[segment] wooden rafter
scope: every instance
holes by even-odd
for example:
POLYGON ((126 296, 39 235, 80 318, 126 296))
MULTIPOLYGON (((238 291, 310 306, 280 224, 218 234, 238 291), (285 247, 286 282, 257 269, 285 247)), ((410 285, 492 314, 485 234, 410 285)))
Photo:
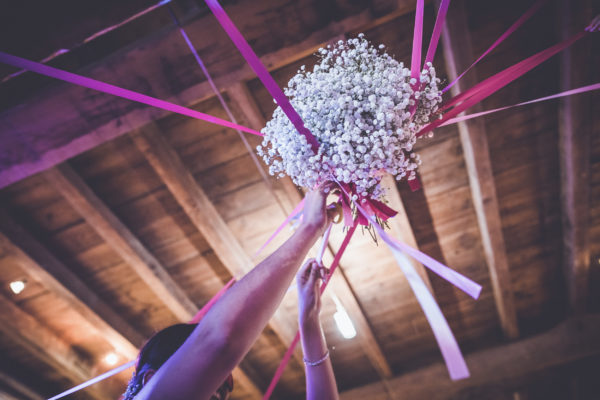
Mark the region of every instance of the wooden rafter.
POLYGON ((126 357, 132 359, 137 356, 137 347, 143 343, 144 339, 133 327, 113 310, 59 260, 22 227, 18 225, 6 211, 0 208, 0 247, 9 254, 12 254, 26 272, 50 291, 70 304, 72 308, 84 318, 119 352, 126 357))
MULTIPOLYGON (((93 192, 68 164, 64 163, 45 172, 45 177, 86 220, 106 242, 122 256, 134 269, 138 275, 179 319, 184 322, 190 321, 197 311, 197 307, 187 295, 171 277, 161 264, 139 240, 112 212, 93 192)), ((260 397, 261 392, 253 381, 240 368, 236 368, 233 372, 237 382, 255 397, 260 397)))
MULTIPOLYGON (((253 268, 253 263, 206 194, 185 166, 177 153, 167 141, 163 138, 156 125, 150 125, 141 130, 134 131, 131 135, 136 145, 163 181, 169 190, 188 216, 194 225, 204 237, 214 251, 216 255, 232 276, 239 278, 243 276, 253 268)), ((278 318, 274 317, 269 324, 270 328, 276 333, 285 345, 289 345, 293 339, 293 335, 278 318)), ((300 358, 297 352, 295 357, 300 358)))
MULTIPOLYGON (((521 385, 532 375, 547 369, 562 366, 586 358, 600 355, 600 343, 597 339, 600 335, 600 315, 588 315, 566 321, 549 331, 530 338, 484 350, 465 356, 471 372, 471 378, 453 382, 449 379, 445 364, 439 363, 396 377, 388 382, 393 392, 399 395, 398 399, 417 399, 440 400, 463 398, 471 398, 469 392, 482 387, 493 387, 495 391, 502 388, 513 390, 521 385)), ((376 400, 390 400, 382 384, 378 382, 342 393, 340 397, 343 400, 365 399, 376 400)))
MULTIPOLYGON (((11 301, 0 293, 0 307, 2 311, 0 315, 0 332, 51 367, 55 369, 75 383, 79 383, 92 377, 91 366, 86 362, 64 341, 30 315, 22 310, 11 301)), ((98 386, 89 388, 87 393, 100 400, 110 398, 110 394, 104 392, 98 386)))
MULTIPOLYGON (((17 393, 20 399, 33 400, 42 400, 46 397, 42 396, 42 395, 13 377, 8 375, 4 372, 0 371, 0 388, 4 388, 11 391, 13 393, 17 393)), ((0 399, 4 395, 6 396, 11 394, 2 394, 0 391, 0 399)), ((11 400, 12 399, 7 397, 7 400, 11 400)), ((16 399, 18 397, 13 397, 16 399)))
MULTIPOLYGON (((571 312, 580 313, 585 311, 589 281, 590 251, 588 233, 590 184, 591 108, 589 97, 584 95, 561 98, 559 108, 559 148, 563 245, 563 258, 562 262, 567 291, 568 303, 571 312)), ((561 53, 560 60, 561 71, 560 80, 560 90, 568 90, 588 83, 587 43, 583 43, 568 48, 561 53)), ((582 26, 589 22, 581 18, 581 4, 576 5, 566 0, 561 0, 559 9, 561 17, 560 21, 561 37, 566 38, 572 34, 574 22, 582 26)))
POLYGON ((118 218, 66 162, 45 172, 44 176, 49 183, 63 195, 64 199, 70 203, 73 207, 88 223, 134 270, 138 275, 177 318, 184 322, 190 321, 197 311, 197 307, 179 285, 175 282, 161 263, 118 218))
MULTIPOLYGON (((166 111, 149 107, 144 108, 132 107, 108 107, 109 118, 100 117, 101 111, 95 108, 93 120, 105 119, 107 122, 100 126, 92 127, 88 125, 74 133, 66 133, 63 127, 71 125, 69 121, 88 120, 81 105, 90 103, 84 92, 75 86, 60 84, 60 89, 41 94, 24 106, 16 107, 0 114, 0 126, 10 127, 11 136, 2 137, 8 147, 10 138, 19 137, 19 145, 25 137, 30 151, 26 154, 35 154, 35 160, 12 160, 9 165, 0 165, 0 188, 58 164, 74 156, 130 131, 142 127, 157 118, 169 115, 166 111), (31 115, 44 115, 43 127, 39 125, 40 121, 30 118, 31 115), (54 113, 48 110, 61 110, 54 113), (37 137, 42 130, 43 136, 37 137)), ((299 43, 285 47, 261 56, 261 60, 269 70, 274 70, 294 62, 315 52, 320 46, 341 35, 368 30, 414 10, 414 1, 399 1, 395 10, 375 20, 369 10, 331 23, 325 27, 312 33, 299 43)), ((213 96, 212 87, 205 81, 178 92, 162 97, 177 104, 189 106, 213 96)), ((231 72, 214 78, 218 87, 226 87, 235 82, 245 81, 255 76, 246 63, 220 68, 231 72)), ((176 29, 164 33, 143 39, 129 50, 135 52, 141 49, 153 49, 168 36, 170 40, 181 40, 176 29)), ((119 55, 115 63, 110 62, 111 58, 107 58, 107 65, 98 65, 89 71, 94 76, 114 76, 114 68, 119 68, 119 64, 133 58, 127 56, 119 55)), ((206 20, 212 20, 213 16, 205 16, 191 22, 188 26, 213 26, 206 20)), ((141 78, 156 82, 156 87, 170 87, 169 83, 161 81, 166 77, 158 75, 151 78, 147 77, 141 78)))
MULTIPOLYGON (((4 210, 0 209, 0 247, 5 251, 16 256, 25 271, 50 290, 66 301, 78 312, 94 326, 105 339, 127 359, 136 359, 138 352, 137 346, 141 346, 145 340, 138 332, 119 316, 65 266, 12 219, 4 210), (63 286, 64 282, 68 287, 63 286)), ((239 366, 232 372, 237 381, 254 398, 260 398, 263 394, 253 381, 239 366)), ((190 312, 189 319, 194 315, 190 312)))
MULTIPOLYGON (((357 327, 357 335, 367 356, 382 379, 392 377, 391 369, 388 362, 356 297, 350 286, 348 281, 341 268, 338 268, 338 272, 333 275, 330 284, 329 293, 333 292, 337 296, 357 327)), ((228 88, 227 93, 230 99, 241 112, 249 123, 250 128, 259 129, 265 126, 265 120, 254 99, 244 83, 238 83, 228 88)), ((302 198, 300 194, 289 178, 281 180, 282 184, 288 186, 286 191, 292 204, 298 204, 302 198)), ((329 247, 327 250, 329 256, 333 259, 333 253, 329 247)))
MULTIPOLYGON (((504 334, 509 338, 518 338, 519 331, 508 263, 503 235, 502 226, 484 123, 481 119, 474 119, 459 123, 458 127, 469 179, 473 203, 477 217, 481 238, 492 284, 496 307, 504 334)), ((455 79, 468 65, 473 58, 470 35, 468 29, 464 0, 457 0, 449 9, 442 35, 442 40, 447 73, 450 80, 455 79)), ((451 90, 453 95, 460 93, 462 88, 473 86, 476 82, 475 70, 471 70, 451 90)), ((474 107, 472 112, 476 112, 478 107, 474 107)))

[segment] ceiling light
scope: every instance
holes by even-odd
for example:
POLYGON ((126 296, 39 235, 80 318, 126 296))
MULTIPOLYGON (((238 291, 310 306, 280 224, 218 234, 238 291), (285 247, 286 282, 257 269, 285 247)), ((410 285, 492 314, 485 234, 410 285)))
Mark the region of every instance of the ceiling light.
POLYGON ((112 366, 116 365, 118 362, 118 356, 114 353, 109 353, 104 357, 104 361, 107 365, 112 366))
POLYGON ((333 316, 339 331, 345 339, 351 339, 355 337, 357 333, 352 321, 350 317, 345 309, 337 297, 334 293, 330 292, 331 296, 335 303, 337 311, 335 312, 333 316))
POLYGON ((26 283, 24 280, 19 280, 11 282, 10 282, 9 286, 11 290, 13 293, 18 295, 19 294, 25 289, 26 283))

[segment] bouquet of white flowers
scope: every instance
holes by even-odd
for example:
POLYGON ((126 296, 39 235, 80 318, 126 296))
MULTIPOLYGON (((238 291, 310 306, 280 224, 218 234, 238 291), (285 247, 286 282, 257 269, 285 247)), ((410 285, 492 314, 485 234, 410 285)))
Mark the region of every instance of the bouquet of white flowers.
POLYGON ((284 92, 310 131, 320 144, 316 155, 305 137, 300 134, 279 106, 263 130, 264 140, 257 150, 269 167, 270 173, 281 177, 287 174, 297 185, 310 188, 323 181, 333 179, 352 185, 353 197, 381 200, 385 194, 380 184, 382 175, 387 172, 399 179, 415 179, 415 170, 420 163, 419 157, 413 151, 417 132, 432 119, 441 101, 441 95, 434 69, 429 62, 418 79, 411 79, 411 71, 386 53, 382 44, 377 50, 360 33, 358 37, 319 49, 320 61, 311 72, 302 67, 290 81, 284 92))

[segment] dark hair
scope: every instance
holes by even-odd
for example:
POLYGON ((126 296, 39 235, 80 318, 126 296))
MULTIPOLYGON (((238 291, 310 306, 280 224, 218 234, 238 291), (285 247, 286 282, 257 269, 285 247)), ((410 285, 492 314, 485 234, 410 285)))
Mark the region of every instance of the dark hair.
POLYGON ((128 385, 127 390, 122 397, 123 400, 129 400, 134 398, 143 387, 143 379, 144 373, 150 369, 156 370, 162 366, 176 351, 186 340, 197 326, 197 324, 175 324, 164 329, 153 335, 145 344, 140 351, 134 374, 128 385))

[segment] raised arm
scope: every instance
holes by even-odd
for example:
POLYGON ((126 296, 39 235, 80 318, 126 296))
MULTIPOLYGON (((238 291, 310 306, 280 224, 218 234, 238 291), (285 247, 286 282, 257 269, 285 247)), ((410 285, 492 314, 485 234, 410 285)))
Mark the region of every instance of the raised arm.
POLYGON ((325 269, 320 267, 315 260, 311 259, 306 262, 298 273, 297 278, 299 301, 299 320, 302 348, 304 356, 307 400, 338 400, 338 393, 335 378, 329 354, 319 318, 320 306, 320 282, 325 269))
POLYGON ((243 358, 266 325, 280 303, 299 266, 309 250, 323 231, 328 222, 328 218, 325 203, 330 185, 324 185, 306 196, 303 219, 298 229, 282 246, 258 265, 231 288, 225 294, 209 311, 189 338, 157 372, 144 387, 136 399, 208 399, 225 380, 231 371, 243 358))

